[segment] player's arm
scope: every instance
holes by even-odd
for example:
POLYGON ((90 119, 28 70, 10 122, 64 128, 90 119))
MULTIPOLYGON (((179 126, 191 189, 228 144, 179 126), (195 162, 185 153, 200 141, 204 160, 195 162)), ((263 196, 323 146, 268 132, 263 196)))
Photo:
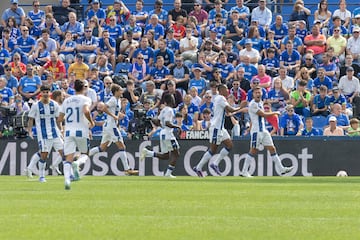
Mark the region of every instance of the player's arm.
POLYGON ((275 115, 280 115, 280 112, 276 111, 272 112, 265 112, 260 109, 255 113, 258 115, 262 117, 267 117, 275 115))
POLYGON ((236 107, 236 108, 229 106, 231 105, 226 105, 225 110, 227 113, 240 112, 244 110, 239 107, 236 107))
POLYGON ((110 116, 116 120, 116 121, 119 120, 119 115, 117 116, 108 110, 108 105, 107 107, 106 103, 103 111, 109 116, 110 116))
POLYGON ((167 121, 166 120, 165 125, 170 128, 175 128, 180 129, 182 128, 178 125, 176 125, 170 122, 171 121, 167 121))
POLYGON ((89 105, 84 105, 83 110, 84 114, 86 118, 89 122, 90 124, 90 128, 93 128, 95 125, 93 119, 91 117, 91 113, 89 105))
POLYGON ((27 129, 29 137, 32 139, 33 139, 33 135, 32 130, 33 126, 34 118, 29 117, 28 122, 28 129, 27 129))

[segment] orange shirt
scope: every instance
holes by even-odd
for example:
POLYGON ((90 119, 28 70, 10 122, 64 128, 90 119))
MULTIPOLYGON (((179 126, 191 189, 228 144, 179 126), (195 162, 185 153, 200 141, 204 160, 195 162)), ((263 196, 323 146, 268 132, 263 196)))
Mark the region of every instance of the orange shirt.
POLYGON ((180 40, 181 39, 185 37, 185 33, 186 29, 183 25, 179 26, 178 26, 175 24, 174 23, 171 27, 173 28, 174 32, 174 38, 178 40, 179 42, 180 40))
POLYGON ((24 64, 25 63, 19 62, 18 66, 15 66, 15 62, 9 62, 11 63, 7 64, 11 66, 11 70, 14 77, 15 76, 18 80, 23 76, 25 75, 22 72, 26 73, 26 65, 24 64), (20 70, 21 68, 21 72, 20 70))
POLYGON ((321 40, 325 43, 324 44, 323 46, 307 45, 306 48, 306 49, 310 49, 313 50, 315 56, 316 55, 322 53, 324 53, 326 49, 325 42, 326 44, 326 37, 324 35, 320 34, 316 37, 315 37, 311 34, 309 35, 308 35, 304 38, 304 42, 308 41, 317 40, 321 40))

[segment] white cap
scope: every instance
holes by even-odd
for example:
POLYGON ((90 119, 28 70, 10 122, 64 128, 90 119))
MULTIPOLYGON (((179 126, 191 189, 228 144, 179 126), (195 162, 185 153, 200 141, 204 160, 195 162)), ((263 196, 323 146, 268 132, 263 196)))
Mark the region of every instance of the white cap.
POLYGON ((329 122, 334 121, 336 122, 337 120, 335 116, 331 116, 329 119, 329 122))

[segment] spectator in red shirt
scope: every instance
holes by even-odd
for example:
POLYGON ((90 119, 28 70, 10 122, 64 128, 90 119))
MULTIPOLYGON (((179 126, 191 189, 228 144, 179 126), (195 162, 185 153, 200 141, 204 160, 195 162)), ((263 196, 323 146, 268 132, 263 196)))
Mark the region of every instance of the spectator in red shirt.
POLYGON ((58 54, 56 51, 52 51, 50 54, 50 60, 46 62, 40 71, 40 76, 45 73, 46 75, 50 72, 51 72, 55 81, 61 80, 66 77, 66 69, 64 63, 58 58, 58 54))

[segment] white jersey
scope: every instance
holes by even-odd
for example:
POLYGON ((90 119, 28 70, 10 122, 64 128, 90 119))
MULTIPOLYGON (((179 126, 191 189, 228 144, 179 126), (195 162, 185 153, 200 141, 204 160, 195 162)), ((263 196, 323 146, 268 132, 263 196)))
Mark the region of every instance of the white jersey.
POLYGON ((161 111, 158 118, 159 118, 162 129, 160 133, 161 136, 165 136, 165 139, 171 139, 175 138, 173 132, 173 128, 170 128, 166 126, 166 122, 168 121, 173 124, 175 116, 173 108, 166 106, 161 111))
POLYGON ((229 106, 229 104, 224 96, 220 95, 218 95, 215 97, 214 106, 214 115, 211 120, 210 125, 214 128, 218 129, 222 129, 224 127, 225 115, 226 111, 225 110, 226 106, 229 106))
POLYGON ((91 107, 91 100, 87 97, 83 95, 74 95, 65 99, 62 105, 61 111, 60 112, 65 114, 65 137, 73 136, 76 137, 82 137, 89 138, 89 123, 84 114, 83 110, 85 105, 91 107))
POLYGON ((53 139, 57 138, 61 136, 60 130, 58 128, 56 123, 56 119, 59 115, 59 111, 60 107, 59 106, 55 101, 51 100, 48 104, 44 104, 44 103, 40 101, 33 104, 29 112, 28 117, 35 119, 36 130, 38 139, 53 139))
POLYGON ((264 111, 263 105, 263 101, 257 102, 253 99, 249 104, 248 112, 250 117, 251 125, 251 132, 262 132, 266 131, 265 123, 264 118, 258 115, 257 112, 260 110, 264 111))
MULTIPOLYGON (((106 104, 108 108, 108 110, 112 113, 117 116, 120 111, 121 107, 121 100, 116 98, 117 97, 112 96, 106 104)), ((114 118, 110 116, 108 116, 104 125, 104 128, 117 128, 117 124, 118 125, 114 118)))

